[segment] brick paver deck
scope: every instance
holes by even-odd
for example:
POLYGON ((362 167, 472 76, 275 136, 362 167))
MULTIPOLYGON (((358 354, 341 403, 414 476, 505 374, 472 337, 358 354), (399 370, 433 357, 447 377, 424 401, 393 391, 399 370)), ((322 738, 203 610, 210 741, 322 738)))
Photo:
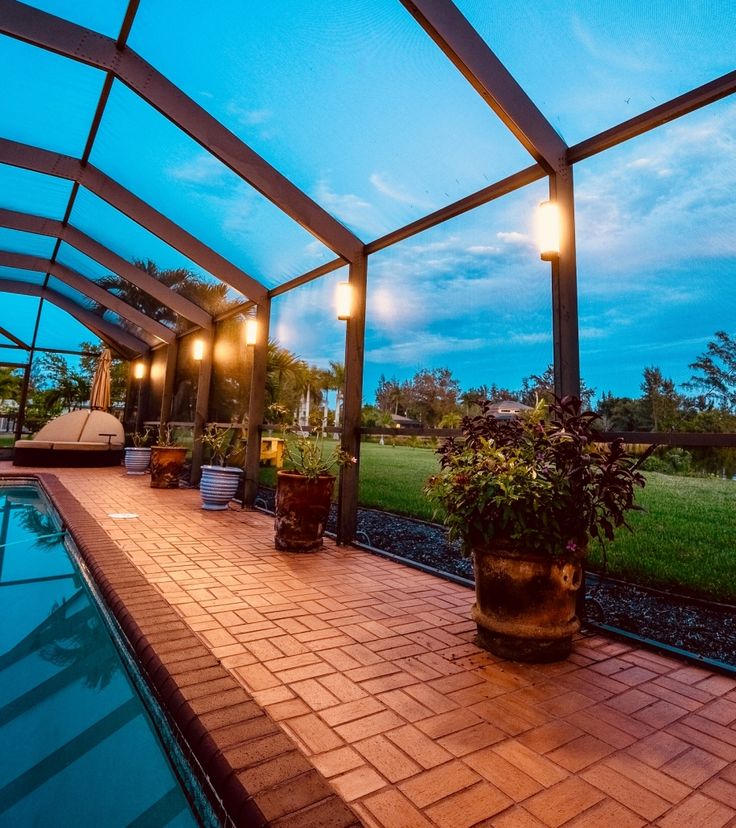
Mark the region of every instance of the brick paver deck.
POLYGON ((329 540, 320 554, 298 555, 275 551, 272 519, 264 514, 237 510, 215 513, 201 511, 196 490, 151 490, 147 477, 128 477, 119 469, 51 469, 237 681, 267 713, 367 826, 394 828, 494 826, 689 826, 736 826, 736 684, 735 680, 597 635, 579 638, 573 656, 562 664, 530 666, 500 661, 473 644, 474 625, 468 619, 472 591, 353 548, 337 548, 329 540))

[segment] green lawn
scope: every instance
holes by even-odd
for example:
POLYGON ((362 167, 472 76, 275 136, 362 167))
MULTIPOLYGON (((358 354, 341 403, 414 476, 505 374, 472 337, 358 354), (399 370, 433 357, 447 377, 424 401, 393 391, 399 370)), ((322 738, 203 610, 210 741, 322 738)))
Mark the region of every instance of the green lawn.
MULTIPOLYGON (((727 601, 736 601, 736 481, 707 478, 679 477, 647 473, 647 487, 637 493, 637 501, 646 511, 631 513, 629 521, 635 531, 620 530, 615 541, 607 547, 607 571, 612 575, 642 583, 727 601)), ((360 504, 432 521, 432 509, 422 493, 423 482, 438 468, 435 454, 429 449, 364 443, 361 447, 360 504)), ((591 550, 590 569, 600 569, 602 562, 601 550, 596 547, 591 550)), ((275 469, 262 469, 262 482, 272 486, 275 482, 275 469)), ((327 441, 326 450, 335 445, 327 441)))
MULTIPOLYGON (((689 592, 713 599, 736 601, 736 481, 709 478, 679 477, 648 472, 646 486, 637 494, 637 502, 646 511, 630 513, 629 522, 634 531, 620 530, 614 542, 606 546, 608 570, 643 584, 656 585, 689 592)), ((598 568, 603 560, 600 548, 591 550, 591 568, 598 568)))

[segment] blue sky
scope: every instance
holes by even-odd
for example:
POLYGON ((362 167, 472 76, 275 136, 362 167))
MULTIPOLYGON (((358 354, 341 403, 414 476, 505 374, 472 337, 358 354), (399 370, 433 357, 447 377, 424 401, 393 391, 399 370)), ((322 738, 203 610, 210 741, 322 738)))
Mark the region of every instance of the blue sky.
MULTIPOLYGON (((530 164, 529 156, 396 0, 326 0, 316 6, 295 2, 248 4, 222 0, 217 12, 179 0, 142 0, 128 43, 366 242, 530 164)), ((599 392, 636 395, 644 366, 657 365, 678 383, 689 378, 691 363, 719 328, 732 332, 736 267, 736 101, 731 97, 575 166, 581 365, 584 380, 599 392)), ((539 260, 533 238, 534 210, 546 196, 546 182, 540 182, 370 257, 364 397, 370 403, 379 374, 405 379, 421 368, 449 366, 465 388, 483 383, 517 387, 524 376, 544 370, 552 354, 549 266, 539 260)), ((461 0, 457 3, 569 145, 733 69, 736 26, 731 2, 506 2, 461 0)), ((271 288, 333 257, 329 250, 116 81, 90 161, 271 288)), ((0 37, 2 136, 79 157, 102 81, 100 72, 0 37)), ((343 329, 331 310, 334 284, 346 275, 337 273, 273 300, 273 333, 281 343, 320 367, 343 357, 343 329)), ((126 258, 154 258, 160 267, 197 266, 82 188, 70 222, 126 258)), ((70 188, 67 182, 0 166, 0 206, 61 219, 70 188)), ((33 4, 115 37, 124 5, 45 0, 33 4)), ((74 347, 89 334, 64 313, 49 311, 42 338, 58 347, 74 347)), ((36 300, 0 294, 0 325, 16 333, 27 328, 36 300)), ((0 229, 0 249, 50 255, 52 240, 0 229)), ((101 268, 65 244, 58 260, 94 279, 101 268)), ((38 278, 0 267, 0 278, 38 278)))

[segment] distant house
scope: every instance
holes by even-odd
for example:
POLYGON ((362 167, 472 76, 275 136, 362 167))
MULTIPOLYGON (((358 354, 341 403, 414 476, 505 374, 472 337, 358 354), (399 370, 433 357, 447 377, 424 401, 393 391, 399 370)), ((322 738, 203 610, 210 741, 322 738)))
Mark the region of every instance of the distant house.
POLYGON ((517 401, 511 400, 502 400, 492 404, 489 408, 489 413, 498 419, 513 419, 519 416, 519 414, 525 411, 531 410, 531 407, 517 401))
POLYGON ((392 414, 391 419, 394 427, 398 429, 405 428, 421 428, 422 426, 421 422, 411 418, 402 415, 392 414))

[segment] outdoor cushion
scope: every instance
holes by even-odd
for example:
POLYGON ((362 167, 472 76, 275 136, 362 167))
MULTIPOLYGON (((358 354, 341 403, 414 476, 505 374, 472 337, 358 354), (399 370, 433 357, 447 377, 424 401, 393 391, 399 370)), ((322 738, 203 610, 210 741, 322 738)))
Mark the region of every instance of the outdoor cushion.
POLYGON ((105 437, 105 442, 89 441, 85 442, 77 441, 70 442, 64 441, 55 441, 51 444, 51 448, 55 451, 77 450, 82 451, 108 451, 108 446, 105 437))
POLYGON ((53 445, 52 441, 40 440, 22 440, 15 443, 16 452, 19 449, 24 450, 51 449, 53 445))
MULTIPOLYGON (((103 411, 95 410, 90 412, 87 420, 77 439, 81 442, 97 442, 120 447, 124 446, 124 431, 122 423, 114 416, 103 411), (103 435, 114 434, 112 438, 103 435)), ((74 439, 65 437, 65 440, 74 439)))
POLYGON ((57 440, 72 441, 79 439, 90 415, 90 411, 85 409, 70 412, 54 419, 49 422, 40 429, 36 436, 37 440, 53 441, 57 440))

